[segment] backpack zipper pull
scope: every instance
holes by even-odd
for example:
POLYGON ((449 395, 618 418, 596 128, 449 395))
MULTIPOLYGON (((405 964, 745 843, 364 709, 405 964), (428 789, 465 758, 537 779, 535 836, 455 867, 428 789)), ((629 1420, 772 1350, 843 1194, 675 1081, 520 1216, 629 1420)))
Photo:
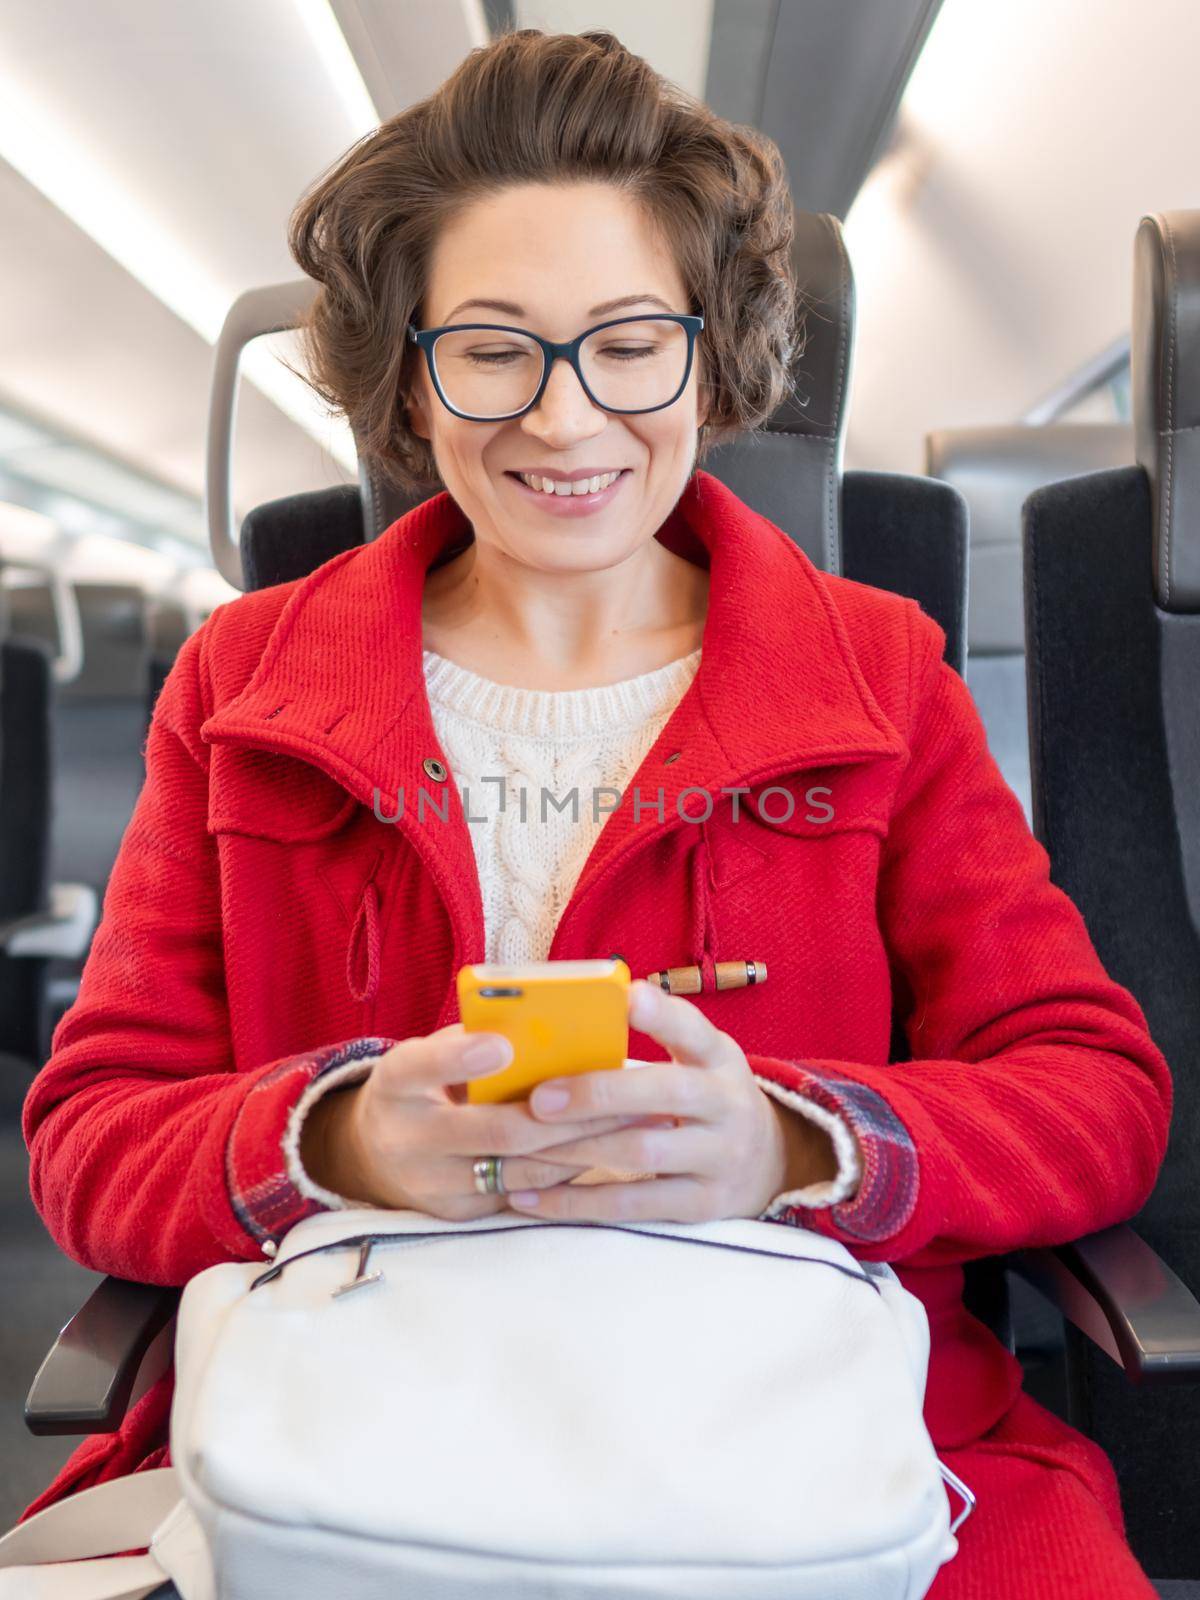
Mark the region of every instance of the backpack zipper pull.
POLYGON ((355 1278, 333 1290, 332 1297, 336 1298, 372 1283, 382 1281, 384 1277, 383 1270, 378 1270, 368 1274, 366 1270, 374 1243, 374 1239, 366 1239, 360 1244, 355 1278))

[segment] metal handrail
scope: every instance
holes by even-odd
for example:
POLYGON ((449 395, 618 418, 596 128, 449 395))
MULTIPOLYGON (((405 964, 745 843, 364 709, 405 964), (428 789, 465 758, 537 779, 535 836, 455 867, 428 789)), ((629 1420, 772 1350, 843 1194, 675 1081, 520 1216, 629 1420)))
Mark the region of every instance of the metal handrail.
POLYGON ((232 490, 232 447, 236 418, 239 369, 243 349, 257 337, 293 329, 300 324, 318 289, 309 277, 247 291, 238 297, 228 312, 215 347, 206 450, 205 514, 214 566, 238 590, 245 590, 239 537, 234 525, 232 490))

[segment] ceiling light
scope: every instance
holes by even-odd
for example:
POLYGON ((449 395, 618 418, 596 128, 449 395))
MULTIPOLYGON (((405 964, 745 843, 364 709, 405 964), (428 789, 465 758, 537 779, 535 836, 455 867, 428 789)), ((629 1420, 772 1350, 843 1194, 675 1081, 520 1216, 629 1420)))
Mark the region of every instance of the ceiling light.
MULTIPOLYGON (((0 62, 0 158, 4 159, 140 284, 210 345, 214 344, 236 292, 217 281, 159 225, 151 213, 37 97, 35 88, 0 62)), ((357 460, 349 428, 333 422, 317 397, 265 349, 246 351, 243 366, 245 376, 352 474, 357 460)), ((334 89, 356 129, 378 124, 370 98, 355 67, 356 89, 346 62, 350 54, 326 0, 295 0, 299 13, 331 77, 334 89)))

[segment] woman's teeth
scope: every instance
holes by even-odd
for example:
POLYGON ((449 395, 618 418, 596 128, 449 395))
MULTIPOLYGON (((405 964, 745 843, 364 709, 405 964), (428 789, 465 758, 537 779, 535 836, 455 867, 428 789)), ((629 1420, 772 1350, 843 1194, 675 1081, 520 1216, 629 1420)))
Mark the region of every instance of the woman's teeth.
POLYGON ((563 496, 595 493, 613 484, 622 473, 617 471, 574 482, 558 482, 535 475, 518 474, 522 482, 538 492, 563 496))

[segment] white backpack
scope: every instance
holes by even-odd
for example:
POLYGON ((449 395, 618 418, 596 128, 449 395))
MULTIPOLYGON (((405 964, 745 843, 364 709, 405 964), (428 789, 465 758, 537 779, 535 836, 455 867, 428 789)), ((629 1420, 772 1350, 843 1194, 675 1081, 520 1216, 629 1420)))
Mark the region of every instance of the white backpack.
POLYGON ((919 1600, 958 1545, 953 1533, 970 1508, 971 1493, 939 1463, 921 1417, 930 1336, 924 1309, 886 1265, 859 1263, 841 1244, 789 1225, 740 1219, 706 1223, 562 1223, 502 1213, 464 1224, 416 1213, 359 1209, 318 1214, 289 1230, 272 1265, 216 1265, 186 1285, 178 1318, 170 1470, 141 1473, 69 1497, 0 1539, 0 1598, 68 1600, 145 1596, 169 1574, 187 1600, 661 1600, 919 1600), (149 1545, 149 1556, 37 1567, 34 1563, 149 1545), (965 1502, 952 1527, 944 1478, 965 1502))

